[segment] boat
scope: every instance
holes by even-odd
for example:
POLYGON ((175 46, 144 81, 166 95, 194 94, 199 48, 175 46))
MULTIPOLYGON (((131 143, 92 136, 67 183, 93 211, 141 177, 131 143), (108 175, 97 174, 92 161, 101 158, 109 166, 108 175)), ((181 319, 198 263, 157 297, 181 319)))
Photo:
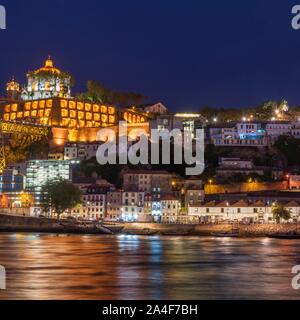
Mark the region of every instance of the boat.
POLYGON ((108 224, 105 223, 101 225, 106 228, 107 229, 108 229, 114 233, 121 233, 124 228, 124 226, 122 225, 112 224, 108 224))
POLYGON ((190 235, 191 231, 192 230, 172 230, 170 231, 165 231, 161 232, 162 235, 169 236, 183 236, 190 235))
POLYGON ((234 225, 232 225, 232 230, 227 232, 222 232, 218 233, 218 232, 210 234, 213 236, 216 237, 223 237, 234 238, 239 237, 239 231, 238 227, 234 227, 234 225))
POLYGON ((127 230, 124 232, 129 235, 140 235, 151 236, 156 234, 157 232, 157 231, 146 228, 144 229, 127 230))
POLYGON ((300 239, 300 234, 295 232, 289 232, 287 233, 281 233, 269 234, 266 236, 270 238, 283 239, 300 239))
POLYGON ((237 232, 224 232, 222 233, 212 233, 211 235, 215 237, 222 237, 235 238, 239 236, 239 233, 237 232))

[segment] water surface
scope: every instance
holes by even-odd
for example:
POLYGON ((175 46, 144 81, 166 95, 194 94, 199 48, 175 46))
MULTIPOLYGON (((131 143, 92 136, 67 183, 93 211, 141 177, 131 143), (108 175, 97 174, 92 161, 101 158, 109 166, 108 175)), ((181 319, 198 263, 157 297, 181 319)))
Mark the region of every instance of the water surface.
POLYGON ((293 290, 291 286, 291 269, 296 264, 300 264, 300 240, 280 240, 264 238, 250 239, 239 239, 195 237, 155 237, 121 235, 115 236, 58 235, 40 234, 1 233, 0 238, 0 264, 6 267, 7 275, 7 291, 0 291, 0 299, 300 299, 300 291, 293 290))

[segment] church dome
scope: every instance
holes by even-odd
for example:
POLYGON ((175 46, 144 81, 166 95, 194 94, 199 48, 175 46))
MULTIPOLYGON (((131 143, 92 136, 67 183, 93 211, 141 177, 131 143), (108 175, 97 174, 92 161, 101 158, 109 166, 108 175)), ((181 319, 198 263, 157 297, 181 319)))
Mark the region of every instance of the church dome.
POLYGON ((11 81, 7 83, 6 88, 7 92, 11 92, 14 91, 19 92, 20 90, 20 85, 19 83, 15 81, 14 77, 13 76, 11 81))
POLYGON ((45 65, 42 67, 34 71, 34 74, 38 74, 46 72, 53 74, 60 75, 62 73, 59 69, 54 67, 54 65, 53 61, 49 55, 47 60, 45 61, 45 65))

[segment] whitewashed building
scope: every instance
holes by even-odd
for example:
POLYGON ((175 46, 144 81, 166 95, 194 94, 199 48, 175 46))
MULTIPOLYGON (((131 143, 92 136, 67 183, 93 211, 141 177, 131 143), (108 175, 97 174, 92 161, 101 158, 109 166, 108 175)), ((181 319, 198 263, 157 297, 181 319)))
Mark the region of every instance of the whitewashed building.
MULTIPOLYGON (((189 206, 188 211, 189 221, 194 222, 208 221, 213 222, 232 222, 236 221, 243 222, 271 223, 274 222, 272 210, 274 204, 270 203, 266 203, 262 201, 256 201, 251 203, 244 200, 242 200, 235 202, 231 202, 225 201, 219 202, 211 201, 200 205, 194 206, 189 206)), ((291 213, 292 220, 299 219, 300 213, 300 204, 294 201, 285 203, 285 206, 291 213)))

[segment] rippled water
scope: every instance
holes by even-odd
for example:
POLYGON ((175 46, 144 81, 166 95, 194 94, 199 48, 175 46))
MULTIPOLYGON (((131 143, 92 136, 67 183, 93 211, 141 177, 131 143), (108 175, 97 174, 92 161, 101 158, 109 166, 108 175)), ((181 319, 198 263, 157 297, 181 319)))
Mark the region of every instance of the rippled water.
POLYGON ((300 291, 296 291, 291 288, 291 269, 296 264, 300 264, 300 242, 296 240, 256 239, 231 239, 188 237, 150 237, 121 235, 117 236, 92 236, 33 234, 0 234, 0 264, 6 267, 7 275, 7 291, 0 291, 0 299, 240 299, 300 299, 300 291))

